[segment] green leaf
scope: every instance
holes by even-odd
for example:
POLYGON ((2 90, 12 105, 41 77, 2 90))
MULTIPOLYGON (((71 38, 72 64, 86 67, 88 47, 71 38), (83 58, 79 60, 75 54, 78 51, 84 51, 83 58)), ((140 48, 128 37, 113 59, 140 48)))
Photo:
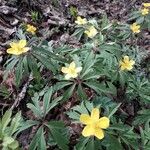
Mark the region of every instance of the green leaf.
POLYGON ((45 57, 45 61, 47 59, 46 55, 47 56, 51 57, 48 59, 53 58, 55 60, 65 63, 66 63, 66 59, 59 56, 54 53, 49 51, 42 47, 33 47, 33 51, 35 51, 32 53, 36 54, 35 53, 41 56, 43 55, 44 56, 45 55, 44 59, 45 57))
POLYGON ((41 122, 38 121, 28 120, 26 121, 21 123, 21 126, 17 132, 16 134, 15 132, 15 136, 16 136, 21 132, 24 130, 25 130, 31 127, 39 124, 41 122))
POLYGON ((44 115, 46 115, 48 112, 50 105, 51 98, 53 90, 51 86, 45 94, 43 100, 44 111, 44 115))
POLYGON ((43 117, 43 112, 32 104, 30 103, 28 103, 27 106, 30 110, 31 108, 31 110, 34 114, 36 117, 41 118, 43 117))
POLYGON ((52 121, 51 123, 50 121, 48 125, 47 125, 50 130, 51 133, 53 138, 57 144, 60 149, 64 150, 68 150, 69 148, 68 147, 69 141, 63 134, 64 128, 64 124, 61 122, 52 121))
POLYGON ((85 75, 91 71, 91 67, 94 65, 95 61, 93 52, 92 51, 89 55, 89 53, 87 54, 85 59, 84 59, 82 72, 81 73, 81 78, 84 78, 85 75))
POLYGON ((121 104, 122 103, 119 104, 114 108, 113 109, 110 113, 108 117, 109 118, 117 111, 121 104))
POLYGON ((22 62, 23 61, 24 74, 27 74, 25 75, 29 74, 29 69, 27 57, 30 55, 25 55, 23 58, 22 62))
POLYGON ((100 73, 98 72, 90 71, 81 79, 85 80, 98 79, 100 77, 100 73))
POLYGON ((82 87, 80 83, 78 86, 77 93, 81 101, 82 100, 87 100, 87 96, 83 88, 82 87))
POLYGON ((33 54, 45 67, 55 73, 56 73, 56 68, 53 66, 55 66, 49 57, 49 59, 48 59, 43 56, 44 55, 38 55, 40 54, 33 53, 33 54))
POLYGON ((74 84, 68 88, 63 94, 62 102, 63 100, 63 102, 67 100, 71 97, 76 85, 77 84, 74 84))
POLYGON ((19 145, 18 141, 14 140, 16 141, 14 141, 10 144, 8 146, 10 149, 15 150, 19 147, 19 145))
POLYGON ((85 150, 86 145, 88 142, 90 138, 88 136, 87 138, 81 137, 79 140, 79 141, 75 147, 75 150, 85 150))
POLYGON ((77 120, 79 123, 80 114, 75 111, 70 111, 66 113, 69 117, 70 118, 74 120, 77 120))
POLYGON ((3 143, 1 144, 5 147, 9 147, 7 146, 12 143, 13 141, 14 143, 14 139, 11 137, 6 136, 6 137, 3 138, 3 143))
POLYGON ((66 82, 58 82, 54 85, 53 89, 55 90, 53 91, 57 91, 67 86, 72 84, 72 82, 68 82, 70 81, 66 82))
POLYGON ((97 92, 97 93, 101 95, 102 93, 102 92, 106 94, 107 93, 111 93, 111 92, 108 87, 107 89, 106 86, 102 84, 95 81, 88 81, 90 82, 85 82, 83 83, 97 92))
POLYGON ((12 70, 15 66, 19 60, 19 57, 12 57, 12 58, 7 61, 9 62, 5 62, 9 64, 6 66, 6 70, 12 70))
POLYGON ((38 145, 39 149, 40 150, 46 150, 47 149, 46 146, 46 141, 45 140, 43 128, 42 128, 40 140, 39 143, 39 147, 38 145))
POLYGON ((71 35, 74 36, 78 39, 76 40, 80 40, 83 34, 85 29, 83 28, 80 28, 76 29, 74 33, 71 35))
POLYGON ((62 98, 62 96, 61 96, 59 97, 58 97, 51 102, 47 111, 47 113, 58 104, 58 103, 62 98))
POLYGON ((12 120, 10 127, 9 135, 11 135, 15 133, 20 125, 21 116, 21 112, 18 112, 12 120))
POLYGON ((107 149, 108 150, 123 150, 123 148, 121 144, 118 140, 117 138, 112 135, 108 135, 107 141, 107 145, 108 143, 109 145, 107 149))
POLYGON ((2 119, 2 128, 3 134, 7 126, 11 120, 12 111, 11 110, 7 110, 9 111, 6 111, 2 119))
POLYGON ((86 150, 95 150, 94 139, 92 138, 91 137, 86 146, 86 150))
POLYGON ((15 75, 17 75, 15 77, 16 81, 16 85, 19 86, 21 80, 23 75, 23 61, 22 60, 24 59, 20 59, 16 67, 15 75))
MULTIPOLYGON (((43 133, 42 130, 43 132, 43 127, 40 127, 34 136, 29 146, 29 150, 35 150, 40 144, 44 144, 42 143, 41 142, 41 137, 43 133)), ((45 150, 47 149, 43 149, 41 150, 45 150)))
POLYGON ((38 64, 35 59, 32 55, 31 55, 27 57, 27 59, 29 67, 33 73, 33 75, 37 80, 38 82, 40 78, 40 74, 38 70, 38 64))

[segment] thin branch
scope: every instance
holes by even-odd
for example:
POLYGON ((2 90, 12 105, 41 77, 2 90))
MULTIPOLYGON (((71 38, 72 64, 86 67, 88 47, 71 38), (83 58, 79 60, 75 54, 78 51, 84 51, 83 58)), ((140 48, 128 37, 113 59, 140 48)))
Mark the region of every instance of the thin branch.
POLYGON ((11 107, 12 110, 20 104, 20 102, 25 96, 28 86, 30 82, 33 78, 31 74, 30 75, 27 81, 23 87, 21 91, 17 97, 15 101, 11 107))

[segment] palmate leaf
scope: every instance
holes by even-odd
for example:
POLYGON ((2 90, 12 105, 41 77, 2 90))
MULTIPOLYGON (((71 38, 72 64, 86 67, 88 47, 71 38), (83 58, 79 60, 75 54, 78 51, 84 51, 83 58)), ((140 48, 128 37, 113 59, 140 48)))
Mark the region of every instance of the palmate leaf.
POLYGON ((48 123, 47 126, 49 129, 52 136, 52 137, 57 144, 60 149, 63 150, 67 150, 70 148, 68 147, 69 141, 65 135, 64 137, 65 126, 64 128, 64 123, 59 121, 52 121, 48 123))
POLYGON ((21 80, 23 75, 23 60, 22 62, 23 58, 21 58, 18 63, 16 67, 15 76, 16 81, 16 85, 19 86, 21 80))
POLYGON ((73 107, 70 111, 66 113, 69 117, 70 118, 74 120, 75 122, 79 122, 80 116, 82 114, 89 114, 89 112, 91 112, 94 106, 92 105, 94 104, 88 101, 85 101, 83 102, 79 105, 73 107))
POLYGON ((124 150, 121 144, 117 138, 112 135, 108 135, 107 140, 106 139, 104 143, 103 141, 103 145, 107 147, 107 150, 124 150))
POLYGON ((32 111, 36 117, 41 118, 43 117, 43 111, 42 113, 41 109, 39 109, 36 107, 34 107, 36 106, 30 103, 28 103, 27 106, 28 108, 32 110, 32 111))
POLYGON ((46 116, 51 109, 55 107, 62 98, 62 96, 58 97, 54 99, 52 97, 53 91, 53 87, 52 87, 48 89, 44 88, 40 93, 35 93, 33 98, 32 99, 33 105, 32 103, 28 103, 27 106, 34 114, 35 116, 41 119, 45 117, 46 117, 46 116), (45 91, 46 90, 48 91, 45 91))
POLYGON ((19 57, 13 57, 9 59, 8 59, 5 64, 6 66, 6 70, 10 70, 14 68, 14 67, 17 63, 19 61, 19 57))
POLYGON ((108 87, 104 84, 100 83, 96 81, 88 81, 83 83, 97 92, 97 93, 101 95, 102 93, 107 94, 107 93, 116 94, 116 89, 114 85, 109 82, 108 81, 108 86, 110 87, 108 87))
POLYGON ((83 138, 82 136, 79 140, 79 141, 76 145, 74 149, 75 150, 86 150, 86 146, 89 140, 89 136, 88 138, 83 138))
POLYGON ((51 58, 60 62, 66 63, 67 62, 65 58, 59 56, 54 53, 49 51, 42 47, 33 47, 33 53, 36 54, 41 55, 45 55, 46 60, 49 55, 49 58, 51 58))
POLYGON ((77 93, 79 97, 80 100, 87 100, 87 96, 84 90, 81 85, 80 83, 78 86, 77 93))
POLYGON ((29 55, 25 55, 22 61, 23 61, 23 65, 24 71, 26 75, 29 74, 29 70, 28 59, 26 59, 30 56, 29 55))
POLYGON ((18 129, 19 125, 20 127, 21 117, 21 112, 18 112, 12 120, 11 123, 9 133, 9 135, 13 135, 18 129))
POLYGON ((92 51, 91 53, 87 53, 87 54, 83 62, 83 68, 81 74, 81 78, 85 78, 83 77, 91 71, 91 67, 94 65, 95 61, 96 61, 94 57, 94 53, 92 51))
POLYGON ((88 70, 90 71, 81 79, 84 80, 88 80, 95 79, 95 80, 99 78, 101 75, 100 73, 95 71, 91 69, 92 70, 88 70))
POLYGON ((149 109, 146 109, 139 111, 137 116, 134 121, 134 125, 141 124, 142 124, 148 121, 149 119, 150 121, 150 110, 149 109))
POLYGON ((53 90, 51 86, 45 94, 43 98, 44 114, 46 115, 48 112, 50 103, 53 90))
POLYGON ((7 110, 9 111, 6 111, 2 118, 1 123, 1 129, 0 129, 2 132, 3 134, 7 126, 11 120, 12 111, 11 110, 7 110))
POLYGON ((75 150, 101 150, 102 149, 101 146, 101 142, 93 137, 85 137, 87 138, 83 137, 80 137, 79 141, 76 145, 74 149, 75 150))
POLYGON ((113 130, 111 129, 115 130, 115 133, 114 133, 118 138, 120 142, 125 144, 128 148, 128 149, 132 149, 131 148, 135 150, 137 150, 139 147, 138 139, 139 137, 134 131, 133 129, 135 128, 129 126, 122 123, 117 123, 119 124, 114 124, 109 127, 109 130, 113 130))
POLYGON ((33 75, 37 80, 38 82, 40 78, 40 73, 38 69, 38 64, 34 57, 31 55, 27 57, 28 65, 33 74, 33 75))
POLYGON ((44 131, 43 127, 40 127, 34 136, 29 146, 29 150, 36 150, 34 149, 41 150, 46 150, 46 142, 44 137, 44 133, 43 129, 44 131))
POLYGON ((49 59, 45 57, 44 56, 39 54, 33 53, 34 57, 35 57, 48 69, 54 72, 55 73, 56 72, 56 68, 53 66, 55 66, 51 60, 49 57, 49 59))
POLYGON ((76 84, 74 84, 68 88, 63 94, 62 102, 63 100, 63 102, 67 100, 71 97, 74 90, 76 86, 76 84))
POLYGON ((24 130, 25 130, 32 127, 32 126, 39 125, 40 122, 38 121, 29 120, 25 121, 22 121, 20 124, 21 128, 20 126, 19 129, 15 134, 15 136, 16 136, 24 130))
POLYGON ((74 36, 78 39, 76 40, 80 40, 83 34, 85 29, 83 28, 80 28, 76 29, 74 33, 71 35, 74 36))
POLYGON ((74 82, 65 81, 67 82, 63 81, 62 82, 58 82, 54 85, 53 89, 55 90, 53 91, 57 91, 64 88, 65 87, 72 84, 74 82))

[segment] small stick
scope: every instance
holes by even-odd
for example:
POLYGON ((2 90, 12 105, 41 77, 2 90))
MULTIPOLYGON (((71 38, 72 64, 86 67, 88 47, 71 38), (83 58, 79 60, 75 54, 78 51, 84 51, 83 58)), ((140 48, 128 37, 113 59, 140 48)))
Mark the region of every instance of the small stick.
POLYGON ((15 101, 11 107, 10 109, 12 110, 19 105, 20 101, 24 98, 29 84, 30 82, 33 78, 31 74, 30 75, 27 81, 23 87, 21 91, 17 97, 15 101))

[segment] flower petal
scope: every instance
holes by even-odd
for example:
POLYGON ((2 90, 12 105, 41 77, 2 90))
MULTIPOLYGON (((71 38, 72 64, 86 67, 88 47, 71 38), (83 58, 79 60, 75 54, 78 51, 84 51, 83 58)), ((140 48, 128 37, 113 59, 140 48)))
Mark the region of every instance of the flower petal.
POLYGON ((12 48, 17 46, 17 43, 15 42, 11 42, 10 45, 12 48))
POLYGON ((125 63, 120 60, 119 63, 120 67, 121 66, 125 63))
POLYGON ((75 65, 76 66, 74 61, 70 63, 69 68, 70 69, 75 69, 75 65))
POLYGON ((19 42, 19 46, 22 48, 26 46, 27 43, 26 40, 20 40, 19 42))
POLYGON ((13 51, 14 53, 14 49, 12 48, 8 48, 7 51, 7 53, 12 54, 13 51))
POLYGON ((134 62, 136 61, 130 60, 130 64, 133 65, 136 63, 134 62))
POLYGON ((78 73, 82 70, 82 67, 77 67, 76 70, 77 74, 78 73))
POLYGON ((68 68, 66 67, 62 67, 61 71, 64 73, 68 73, 68 68))
POLYGON ((108 128, 109 126, 110 121, 109 118, 105 117, 101 117, 103 118, 100 118, 97 124, 98 127, 104 129, 108 128))
POLYGON ((82 132, 82 135, 85 137, 94 135, 95 131, 95 129, 90 125, 86 125, 88 126, 85 126, 82 132))
POLYGON ((90 124, 91 122, 91 117, 89 115, 85 114, 81 114, 80 117, 80 122, 84 124, 90 124))
POLYGON ((97 121, 99 118, 99 113, 100 113, 98 108, 94 108, 91 113, 91 119, 95 121, 97 121))
POLYGON ((123 59, 125 63, 128 62, 129 62, 129 57, 128 56, 124 56, 124 59, 123 59))
POLYGON ((104 131, 102 129, 96 128, 95 131, 94 135, 99 139, 103 139, 104 137, 104 131))
POLYGON ((7 53, 10 54, 16 55, 20 55, 22 52, 19 51, 14 49, 15 48, 9 48, 8 50, 7 48, 7 53))
POLYGON ((143 3, 141 4, 145 7, 150 7, 150 3, 143 3))
POLYGON ((132 67, 134 66, 130 65, 125 68, 128 70, 132 70, 134 68, 132 67))
POLYGON ((79 75, 76 73, 71 73, 70 76, 73 78, 75 78, 79 75))
POLYGON ((126 69, 125 65, 121 65, 121 68, 119 69, 124 70, 126 69))
POLYGON ((69 80, 71 78, 70 74, 66 74, 65 77, 66 80, 69 80))
POLYGON ((77 20, 80 21, 83 19, 79 16, 77 16, 77 20))
POLYGON ((28 47, 24 47, 22 51, 22 53, 26 53, 25 52, 29 51, 30 48, 28 47))

